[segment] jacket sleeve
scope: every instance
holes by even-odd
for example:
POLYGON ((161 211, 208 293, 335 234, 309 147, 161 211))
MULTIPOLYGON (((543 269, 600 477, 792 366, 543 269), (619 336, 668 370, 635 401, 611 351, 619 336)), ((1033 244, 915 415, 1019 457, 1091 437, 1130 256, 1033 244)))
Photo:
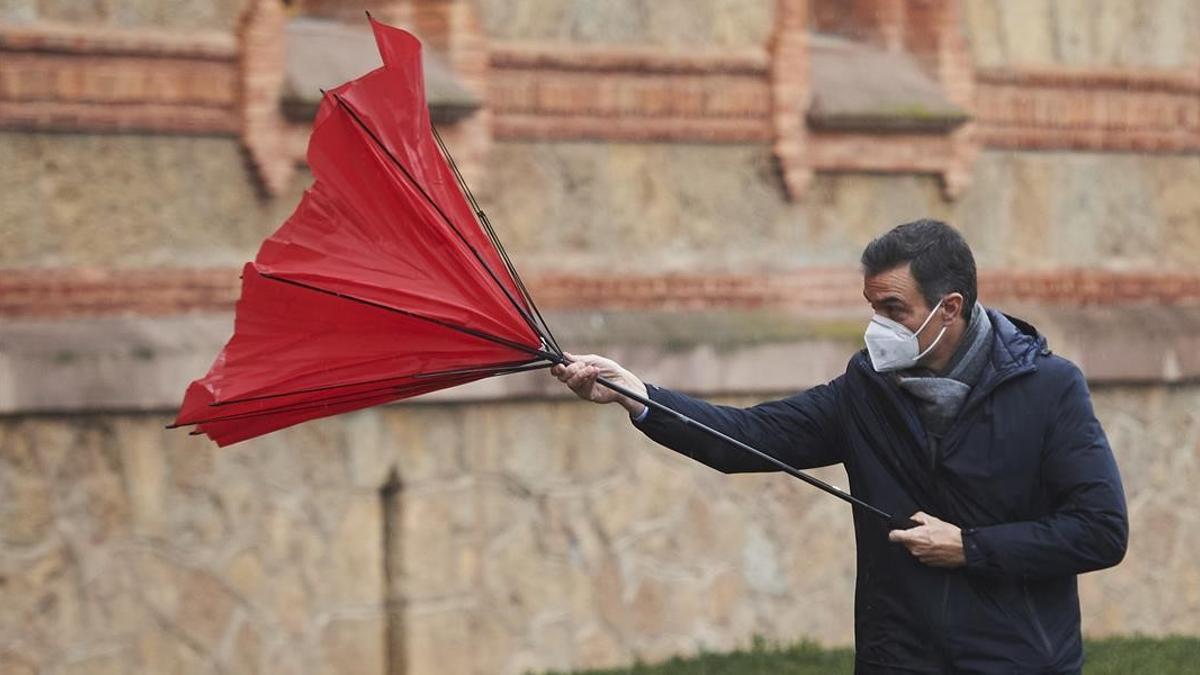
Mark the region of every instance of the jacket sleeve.
POLYGON ((1124 558, 1128 537, 1128 523, 1124 493, 1115 460, 1100 424, 1095 417, 1086 381, 1077 367, 1071 365, 1044 448, 1042 463, 1043 485, 1052 508, 1048 515, 1035 521, 1007 523, 965 530, 963 534, 964 551, 968 570, 981 573, 1035 579, 1078 574, 1115 565, 1124 558))
MULTIPOLYGON (((790 397, 745 408, 716 405, 666 389, 648 385, 650 399, 798 468, 811 468, 834 464, 843 460, 837 422, 837 392, 840 382, 839 378, 828 384, 819 386, 790 397)), ((652 409, 642 422, 634 424, 652 440, 725 473, 774 471, 778 469, 765 460, 686 425, 668 414, 652 409)))

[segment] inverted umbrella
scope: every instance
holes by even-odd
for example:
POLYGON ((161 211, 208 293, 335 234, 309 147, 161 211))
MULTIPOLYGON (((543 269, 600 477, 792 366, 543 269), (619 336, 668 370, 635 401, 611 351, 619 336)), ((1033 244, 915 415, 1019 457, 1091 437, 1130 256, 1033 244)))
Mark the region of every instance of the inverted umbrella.
MULTIPOLYGON (((290 217, 264 242, 254 261, 244 266, 233 335, 204 377, 190 384, 174 427, 191 425, 223 447, 309 420, 399 400, 485 378, 569 362, 432 126, 426 104, 419 42, 411 33, 370 20, 384 66, 324 93, 309 142, 307 160, 315 179, 290 217)), ((759 457, 791 475, 903 528, 909 524, 772 456, 602 378, 598 383, 759 457)))

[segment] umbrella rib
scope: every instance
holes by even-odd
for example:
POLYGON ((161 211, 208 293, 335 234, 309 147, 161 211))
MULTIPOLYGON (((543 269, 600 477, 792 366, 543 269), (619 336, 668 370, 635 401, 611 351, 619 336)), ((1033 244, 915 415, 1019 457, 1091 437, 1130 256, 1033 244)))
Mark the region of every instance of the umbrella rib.
MULTIPOLYGON (((415 384, 407 387, 394 385, 381 387, 374 389, 335 395, 325 399, 309 401, 302 401, 289 404, 256 410, 209 417, 175 426, 183 426, 202 425, 217 422, 226 422, 262 416, 277 415, 298 412, 347 403, 351 403, 366 400, 387 394, 401 394, 411 389, 419 389, 415 384)), ((467 377, 454 378, 457 384, 463 384, 471 380, 467 377)))
POLYGON ((466 238, 435 200, 430 196, 405 166, 379 138, 375 133, 359 116, 350 104, 337 93, 331 93, 336 102, 343 108, 377 146, 381 149, 440 216, 448 226, 468 249, 517 311, 533 331, 542 337, 541 331, 536 323, 499 279, 480 253, 466 238))
POLYGON ((551 367, 556 364, 548 361, 544 362, 539 362, 496 368, 485 366, 442 371, 427 374, 421 373, 412 375, 412 379, 429 379, 443 376, 476 373, 489 373, 489 376, 518 373, 551 367))
MULTIPOLYGON (((325 399, 306 401, 228 415, 220 415, 180 424, 169 425, 169 429, 220 422, 232 421, 255 417, 296 412, 369 399, 389 393, 401 394, 414 389, 419 389, 427 383, 411 382, 406 384, 389 385, 361 391, 335 395, 325 399)), ((475 372, 464 371, 447 378, 455 386, 502 375, 550 367, 548 362, 539 364, 520 366, 489 371, 481 369, 475 372), (476 377, 479 373, 484 373, 483 377, 476 377)))
POLYGON ((458 332, 535 356, 542 358, 558 357, 555 354, 501 337, 408 310, 401 309, 341 292, 327 289, 321 287, 268 273, 258 272, 263 278, 294 285, 298 287, 344 299, 427 322, 458 332))
POLYGON ((435 140, 446 159, 461 189, 475 213, 477 220, 500 255, 524 299, 528 303, 539 322, 549 342, 558 353, 562 351, 553 333, 525 284, 490 222, 489 218, 480 206, 436 127, 430 124, 435 140))
MULTIPOLYGON (((264 400, 351 387, 370 385, 411 378, 416 379, 426 379, 449 375, 455 375, 466 371, 466 369, 458 368, 430 372, 379 378, 311 387, 300 389, 246 397, 211 403, 210 406, 220 406, 264 400)), ((484 371, 495 369, 505 369, 511 367, 525 366, 527 362, 503 362, 478 366, 473 370, 484 371)))

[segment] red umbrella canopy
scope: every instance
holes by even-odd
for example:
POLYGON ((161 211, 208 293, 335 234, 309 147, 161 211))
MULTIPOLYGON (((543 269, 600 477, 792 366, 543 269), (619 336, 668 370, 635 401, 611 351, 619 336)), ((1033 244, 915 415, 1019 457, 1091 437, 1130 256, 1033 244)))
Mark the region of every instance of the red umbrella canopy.
POLYGON ((308 420, 376 405, 527 367, 544 367, 555 354, 542 338, 547 331, 497 241, 476 217, 434 135, 425 99, 419 41, 410 33, 371 21, 384 66, 326 93, 315 119, 306 157, 316 179, 290 217, 261 247, 255 260, 243 269, 241 299, 237 302, 234 334, 205 376, 189 385, 175 426, 191 425, 223 446, 308 420))

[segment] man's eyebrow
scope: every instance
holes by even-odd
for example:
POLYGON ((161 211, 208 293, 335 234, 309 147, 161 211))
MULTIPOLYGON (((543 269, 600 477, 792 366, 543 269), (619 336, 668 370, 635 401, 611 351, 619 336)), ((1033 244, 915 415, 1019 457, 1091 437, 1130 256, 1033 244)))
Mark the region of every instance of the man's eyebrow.
POLYGON ((898 296, 886 296, 878 301, 878 304, 883 305, 905 305, 904 300, 898 296))

